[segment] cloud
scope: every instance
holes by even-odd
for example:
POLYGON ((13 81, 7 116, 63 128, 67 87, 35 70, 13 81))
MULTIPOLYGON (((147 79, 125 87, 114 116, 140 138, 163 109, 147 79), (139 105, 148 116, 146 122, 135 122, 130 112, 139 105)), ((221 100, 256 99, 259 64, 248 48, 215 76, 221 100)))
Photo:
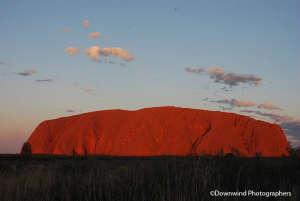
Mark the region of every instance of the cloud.
POLYGON ((77 112, 75 110, 71 109, 67 109, 66 112, 68 113, 72 113, 77 112))
POLYGON ((288 139, 288 140, 292 146, 293 147, 297 148, 300 147, 300 139, 294 136, 287 134, 286 135, 288 139))
POLYGON ((188 72, 193 73, 204 73, 207 71, 205 69, 199 68, 193 68, 187 67, 184 69, 188 72))
POLYGON ((273 104, 274 103, 269 102, 265 102, 265 103, 260 104, 259 103, 258 108, 262 109, 271 110, 280 110, 282 109, 278 107, 273 104))
POLYGON ((89 20, 84 20, 82 24, 83 27, 86 28, 90 27, 91 24, 89 20))
POLYGON ((27 69, 29 70, 25 70, 20 72, 15 73, 21 76, 30 76, 37 73, 38 72, 34 69, 27 69))
POLYGON ((65 48, 65 52, 69 55, 72 56, 78 53, 79 52, 79 48, 70 46, 70 47, 65 48))
POLYGON ((230 107, 220 106, 219 107, 220 109, 224 111, 229 111, 233 109, 233 107, 229 106, 230 107))
POLYGON ((102 50, 102 54, 105 56, 112 56, 110 55, 117 57, 118 57, 126 61, 130 61, 134 59, 134 57, 130 55, 127 51, 121 48, 117 47, 109 47, 107 48, 103 48, 102 50))
POLYGON ((65 27, 60 30, 65 33, 71 32, 71 29, 67 27, 65 27))
POLYGON ((114 56, 124 60, 128 62, 134 59, 135 58, 131 55, 125 50, 121 48, 117 47, 113 47, 101 48, 102 47, 95 45, 97 46, 93 46, 86 49, 86 55, 91 59, 95 61, 98 61, 102 55, 103 56, 107 57, 110 56, 114 56))
POLYGON ((1 61, 0 60, 0 65, 7 65, 5 62, 1 61))
POLYGON ((205 69, 203 68, 191 68, 189 67, 185 68, 186 71, 191 73, 204 74, 208 75, 212 80, 217 83, 221 83, 227 85, 231 87, 236 86, 243 83, 244 84, 249 84, 255 86, 257 86, 261 84, 262 78, 259 77, 254 75, 248 74, 239 74, 235 73, 227 72, 223 69, 217 66, 216 66, 205 69))
POLYGON ((102 35, 101 34, 100 32, 91 32, 88 36, 88 38, 93 39, 98 38, 102 35))
POLYGON ((90 94, 94 94, 96 91, 96 87, 92 85, 86 85, 84 86, 77 82, 73 82, 72 85, 74 88, 78 89, 83 92, 90 94))
MULTIPOLYGON (((220 104, 227 105, 231 106, 231 110, 234 107, 252 107, 257 105, 256 103, 251 101, 247 101, 235 99, 222 99, 220 100, 209 100, 209 102, 216 103, 220 104)), ((207 100, 209 99, 204 99, 207 100)))
POLYGON ((95 60, 99 60, 100 58, 101 50, 100 46, 93 46, 88 48, 87 48, 85 52, 86 52, 86 54, 90 59, 95 60))
POLYGON ((241 110, 240 112, 253 114, 256 115, 269 118, 269 119, 274 121, 278 123, 279 122, 287 121, 291 119, 290 117, 286 116, 273 113, 259 111, 257 110, 241 110))
POLYGON ((83 91, 89 94, 92 94, 97 90, 93 87, 86 87, 81 89, 83 90, 83 91))
POLYGON ((289 139, 293 139, 292 140, 291 142, 294 147, 298 142, 298 145, 300 145, 300 119, 298 118, 293 117, 285 115, 283 115, 272 113, 265 112, 254 110, 242 110, 241 112, 254 114, 259 116, 266 117, 278 124, 279 124, 287 135, 289 139))
MULTIPOLYGON (((280 124, 281 126, 287 134, 291 137, 297 138, 297 141, 300 142, 300 123, 300 119, 289 119, 291 120, 286 120, 281 122, 280 124)), ((300 143, 298 144, 300 147, 300 143)))
POLYGON ((269 118, 271 120, 280 125, 288 136, 293 137, 296 141, 300 142, 300 119, 298 118, 293 117, 285 115, 283 115, 272 113, 265 112, 254 110, 243 110, 240 112, 251 113, 260 116, 269 118))
POLYGON ((53 82, 53 79, 47 78, 43 79, 39 79, 35 80, 37 82, 53 82))
POLYGON ((300 145, 300 119, 296 119, 292 118, 289 120, 285 120, 280 123, 281 126, 287 135, 288 139, 293 147, 299 147, 300 145))
POLYGON ((226 92, 228 92, 232 91, 232 88, 229 88, 225 86, 224 85, 221 89, 226 92))
POLYGON ((251 101, 244 101, 235 99, 231 99, 231 105, 233 105, 237 107, 251 107, 256 105, 256 103, 251 101))
MULTIPOLYGON (((208 99, 210 98, 205 98, 204 101, 208 101, 212 103, 216 103, 224 105, 228 105, 231 106, 231 109, 235 107, 251 107, 258 106, 256 107, 260 109, 271 110, 280 110, 282 109, 276 106, 272 103, 271 102, 267 102, 260 104, 257 103, 252 101, 248 101, 235 99, 234 98, 230 99, 212 100, 208 99)), ((262 116, 269 117, 272 119, 276 119, 276 115, 275 115, 272 113, 268 113, 260 111, 250 110, 243 110, 243 112, 253 113, 254 114, 262 116)))

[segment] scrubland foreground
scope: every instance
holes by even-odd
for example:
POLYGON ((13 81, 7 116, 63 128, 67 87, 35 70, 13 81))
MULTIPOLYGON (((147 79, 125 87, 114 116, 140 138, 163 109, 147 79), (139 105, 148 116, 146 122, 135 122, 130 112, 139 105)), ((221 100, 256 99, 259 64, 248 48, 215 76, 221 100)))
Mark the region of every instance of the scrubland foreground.
POLYGON ((229 200, 287 200, 300 201, 300 160, 296 158, 265 158, 211 157, 105 157, 98 156, 80 157, 74 157, 35 155, 30 156, 12 155, 0 155, 0 201, 7 201, 184 201, 229 200), (215 197, 210 194, 213 190, 234 192, 248 190, 268 192, 291 192, 291 196, 269 197, 265 196, 229 196, 215 197))

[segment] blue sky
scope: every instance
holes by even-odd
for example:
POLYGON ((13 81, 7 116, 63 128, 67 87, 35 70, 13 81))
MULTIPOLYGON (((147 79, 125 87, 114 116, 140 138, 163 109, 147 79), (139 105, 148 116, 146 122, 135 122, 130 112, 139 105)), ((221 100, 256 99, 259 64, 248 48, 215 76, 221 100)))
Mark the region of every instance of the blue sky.
POLYGON ((140 1, 22 1, 2 0, 0 4, 0 127, 0 152, 18 152, 22 143, 26 140, 36 125, 43 120, 90 111, 112 108, 135 109, 154 106, 169 105, 235 112, 282 124, 292 144, 300 144, 300 82, 298 77, 300 73, 300 22, 300 1, 140 1), (97 62, 86 55, 86 49, 93 46, 104 48, 119 48, 134 57, 130 62, 115 54, 104 56, 99 53, 97 62), (76 54, 71 56, 64 50, 69 47, 75 47, 80 51, 76 54), (248 74, 262 80, 255 87, 249 79, 248 74), (225 78, 244 80, 233 85, 224 82, 225 78), (87 38, 91 32, 99 32, 101 37, 87 38), (200 73, 187 72, 186 67, 193 69, 202 69, 200 73), (83 27, 83 20, 88 20, 91 26, 83 27), (213 69, 223 69, 222 74, 217 74, 213 69))

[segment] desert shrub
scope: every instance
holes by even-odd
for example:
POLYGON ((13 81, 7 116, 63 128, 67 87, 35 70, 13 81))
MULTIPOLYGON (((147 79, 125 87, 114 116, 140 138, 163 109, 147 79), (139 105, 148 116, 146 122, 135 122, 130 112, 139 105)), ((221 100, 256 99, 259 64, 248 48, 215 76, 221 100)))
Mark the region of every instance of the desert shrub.
MULTIPOLYGON (((209 194, 210 190, 218 189, 224 191, 229 191, 249 189, 271 191, 277 190, 293 192, 294 197, 280 200, 296 200, 300 190, 300 161, 293 158, 254 158, 226 157, 142 157, 105 157, 87 156, 83 157, 43 156, 33 156, 29 158, 25 158, 17 156, 0 157, 0 201, 105 201, 177 201, 212 200, 209 194)), ((248 200, 244 198, 223 198, 218 200, 248 200)))

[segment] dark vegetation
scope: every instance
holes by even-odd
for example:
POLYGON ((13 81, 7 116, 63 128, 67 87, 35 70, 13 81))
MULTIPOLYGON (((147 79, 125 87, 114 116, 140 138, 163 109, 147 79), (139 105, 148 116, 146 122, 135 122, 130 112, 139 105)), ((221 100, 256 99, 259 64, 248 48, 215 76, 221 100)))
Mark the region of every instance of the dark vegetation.
POLYGON ((219 157, 151 157, 147 158, 139 157, 97 157, 92 156, 86 157, 44 156, 24 154, 25 155, 0 155, 0 201, 184 201, 229 200, 300 200, 300 161, 297 157, 283 158, 262 158, 258 157, 249 159, 231 156, 219 157), (258 191, 292 191, 292 197, 271 198, 261 197, 228 197, 214 198, 209 195, 210 191, 215 189, 226 191, 232 191, 250 189, 258 191))
POLYGON ((300 159, 300 147, 292 148, 290 146, 289 151, 289 153, 291 157, 300 159))
POLYGON ((31 146, 29 142, 25 142, 22 147, 21 152, 22 155, 31 155, 32 153, 32 151, 31 146))

